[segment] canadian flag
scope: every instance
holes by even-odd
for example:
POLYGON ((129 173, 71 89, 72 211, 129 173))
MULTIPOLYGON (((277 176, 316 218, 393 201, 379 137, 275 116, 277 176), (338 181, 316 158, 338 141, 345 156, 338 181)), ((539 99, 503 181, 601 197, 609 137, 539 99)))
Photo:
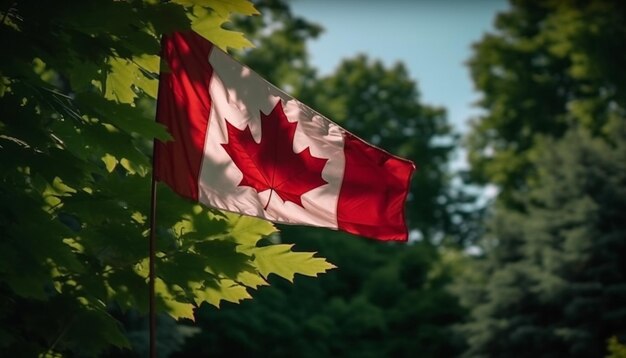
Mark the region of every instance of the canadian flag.
POLYGON ((173 137, 172 141, 155 143, 155 172, 157 180, 167 183, 178 194, 211 207, 266 219, 274 222, 325 227, 381 240, 407 240, 404 207, 411 175, 415 168, 412 162, 399 158, 366 143, 300 102, 286 94, 194 32, 178 32, 164 37, 157 109, 157 121, 165 125, 173 137))

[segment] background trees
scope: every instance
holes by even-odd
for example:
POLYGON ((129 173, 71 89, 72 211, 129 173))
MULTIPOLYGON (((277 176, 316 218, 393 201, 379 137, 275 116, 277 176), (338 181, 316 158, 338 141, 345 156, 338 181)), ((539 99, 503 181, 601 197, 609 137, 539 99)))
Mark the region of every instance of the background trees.
POLYGON ((483 97, 479 103, 486 113, 476 120, 467 141, 474 179, 498 186, 499 194, 492 208, 486 233, 480 242, 484 255, 470 266, 471 274, 460 277, 461 298, 465 306, 471 309, 471 319, 461 328, 470 347, 465 356, 566 356, 597 357, 606 355, 607 339, 615 334, 623 343, 625 336, 624 313, 626 268, 623 263, 626 241, 623 218, 626 214, 626 181, 624 177, 624 124, 626 83, 621 69, 626 45, 625 7, 621 4, 606 1, 552 2, 513 1, 511 10, 499 16, 496 22, 497 32, 486 36, 477 44, 470 65, 474 80, 483 97))
POLYGON ((495 209, 488 234, 483 240, 489 251, 484 263, 484 282, 470 282, 464 295, 466 307, 472 307, 472 320, 463 327, 471 347, 466 355, 507 356, 549 356, 562 355, 581 357, 604 356, 607 339, 614 334, 622 338, 626 331, 624 304, 626 300, 626 267, 622 258, 626 251, 626 227, 622 218, 626 208, 626 179, 624 126, 611 136, 615 144, 609 144, 600 139, 591 137, 586 131, 572 130, 560 141, 548 140, 537 157, 530 161, 538 173, 536 180, 518 199, 524 211, 499 206, 495 209))
POLYGON ((487 35, 474 46, 474 54, 469 63, 472 77, 477 88, 483 95, 478 104, 486 113, 474 121, 467 142, 472 173, 475 180, 492 183, 499 187, 502 200, 509 200, 509 190, 523 189, 528 183, 533 171, 529 161, 542 136, 560 138, 572 127, 586 128, 595 136, 604 136, 613 131, 615 126, 624 120, 626 78, 620 69, 625 61, 626 31, 624 5, 609 1, 590 1, 540 2, 519 0, 511 2, 511 10, 498 16, 495 23, 498 32, 487 35))

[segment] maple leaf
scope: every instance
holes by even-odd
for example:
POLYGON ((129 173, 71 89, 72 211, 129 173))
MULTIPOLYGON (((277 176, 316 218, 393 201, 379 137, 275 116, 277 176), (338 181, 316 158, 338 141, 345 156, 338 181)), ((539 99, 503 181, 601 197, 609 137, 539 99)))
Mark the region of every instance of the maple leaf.
POLYGON ((261 111, 261 131, 262 137, 260 143, 256 143, 251 133, 249 125, 241 131, 226 120, 229 142, 221 145, 244 175, 239 185, 252 187, 259 193, 266 190, 271 190, 266 204, 264 208, 266 210, 274 192, 284 201, 290 201, 302 207, 301 195, 327 183, 320 175, 328 159, 317 158, 312 155, 309 147, 296 154, 293 149, 293 142, 297 124, 289 122, 283 110, 280 99, 270 114, 266 115, 261 111))

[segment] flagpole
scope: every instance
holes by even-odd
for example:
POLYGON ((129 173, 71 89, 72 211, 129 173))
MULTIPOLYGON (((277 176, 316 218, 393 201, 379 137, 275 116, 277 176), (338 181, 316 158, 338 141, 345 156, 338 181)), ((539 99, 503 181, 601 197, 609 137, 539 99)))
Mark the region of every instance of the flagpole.
POLYGON ((156 329, 157 331, 156 322, 155 295, 155 268, 156 230, 156 201, 157 197, 156 192, 156 168, 155 170, 156 138, 153 142, 152 170, 151 185, 150 223, 149 250, 149 346, 150 358, 156 358, 156 329))

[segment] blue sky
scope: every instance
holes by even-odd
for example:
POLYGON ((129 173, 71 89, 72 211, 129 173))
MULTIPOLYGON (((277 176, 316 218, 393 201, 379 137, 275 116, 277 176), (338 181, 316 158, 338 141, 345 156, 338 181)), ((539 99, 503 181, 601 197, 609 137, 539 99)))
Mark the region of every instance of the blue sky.
POLYGON ((508 9, 506 0, 404 0, 371 1, 341 0, 332 1, 292 0, 292 9, 294 13, 323 26, 325 30, 319 39, 310 43, 309 48, 313 65, 323 74, 331 73, 343 58, 351 57, 359 53, 365 53, 372 57, 382 59, 387 65, 400 61, 406 64, 413 79, 417 81, 423 103, 445 107, 448 112, 448 118, 458 131, 465 132, 467 120, 478 111, 470 106, 479 96, 474 92, 468 69, 463 63, 470 57, 472 43, 480 39, 485 32, 492 30, 496 13, 508 9))

